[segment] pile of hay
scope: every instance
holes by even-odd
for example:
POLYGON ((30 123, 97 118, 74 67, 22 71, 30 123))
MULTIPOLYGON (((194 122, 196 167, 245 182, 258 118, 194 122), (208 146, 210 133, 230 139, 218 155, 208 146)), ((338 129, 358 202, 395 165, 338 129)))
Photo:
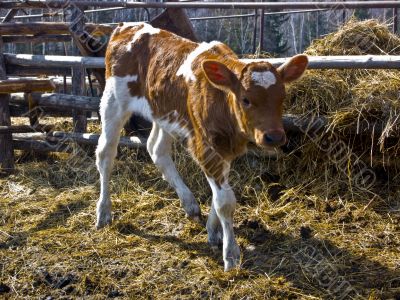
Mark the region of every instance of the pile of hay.
POLYGON ((377 20, 373 19, 363 21, 359 21, 355 18, 351 18, 348 22, 341 27, 337 31, 330 34, 321 39, 313 41, 309 48, 304 52, 309 55, 322 55, 326 56, 331 55, 364 55, 368 54, 379 55, 400 55, 400 39, 397 35, 392 34, 387 25, 381 23, 377 20))
MULTIPOLYGON (((400 129, 400 72, 396 70, 309 70, 301 80, 291 85, 288 94, 287 111, 294 114, 320 116, 327 116, 330 123, 329 132, 344 133, 341 137, 346 144, 360 155, 370 154, 369 160, 374 161, 373 156, 387 159, 391 156, 396 156, 400 151, 400 144, 398 140, 400 129), (359 135, 360 126, 373 128, 369 134, 359 135)), ((313 42, 305 52, 309 55, 364 55, 368 54, 379 55, 400 55, 400 38, 391 32, 387 25, 375 20, 358 21, 352 18, 337 31, 313 42)))

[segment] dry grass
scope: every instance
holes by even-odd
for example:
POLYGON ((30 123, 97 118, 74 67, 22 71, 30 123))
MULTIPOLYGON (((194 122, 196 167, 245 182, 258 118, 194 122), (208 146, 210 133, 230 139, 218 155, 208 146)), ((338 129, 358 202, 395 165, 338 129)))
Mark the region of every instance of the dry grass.
MULTIPOLYGON (((0 180, 0 296, 12 299, 52 297, 56 299, 84 298, 89 299, 119 298, 126 299, 323 299, 341 298, 400 299, 400 160, 393 154, 400 144, 395 137, 398 112, 398 78, 396 72, 312 71, 290 88, 288 108, 291 112, 329 116, 333 130, 312 137, 293 135, 289 144, 276 159, 269 158, 256 151, 235 161, 231 178, 239 202, 235 216, 235 231, 243 256, 241 269, 223 273, 222 253, 213 253, 208 245, 205 228, 186 219, 173 190, 162 179, 145 151, 120 151, 111 182, 114 218, 114 225, 99 231, 94 230, 95 205, 98 195, 98 180, 92 155, 54 155, 36 158, 19 152, 18 170, 14 175, 0 180), (361 115, 370 121, 379 120, 386 122, 387 135, 384 139, 341 135, 343 129, 356 126, 361 115), (372 162, 376 180, 368 189, 361 188, 355 180, 361 161, 372 162), (338 135, 342 143, 343 157, 338 157, 338 148, 320 148, 336 139, 338 135), (387 75, 384 80, 377 80, 382 73, 387 75)), ((204 176, 179 144, 174 158, 180 172, 199 201, 205 217, 210 207, 211 193, 204 176)), ((58 119, 56 130, 68 130, 72 126, 67 119, 58 119)), ((90 130, 98 132, 98 124, 92 124, 90 130)), ((330 43, 321 44, 321 49, 334 44, 330 43)), ((46 123, 54 124, 53 118, 46 123)))
MULTIPOLYGON (((315 179, 310 181, 296 178, 298 171, 279 160, 274 161, 264 157, 248 156, 237 161, 234 167, 240 174, 235 172, 232 177, 239 203, 235 218, 238 241, 243 251, 242 269, 226 273, 222 271, 221 253, 213 253, 207 244, 205 228, 186 220, 176 195, 159 177, 158 171, 143 152, 125 152, 120 155, 112 181, 114 220, 113 226, 100 231, 94 230, 97 177, 92 156, 77 162, 66 157, 52 156, 45 160, 25 161, 18 165, 18 173, 1 181, 0 202, 0 221, 1 281, 12 289, 11 298, 51 296, 97 298, 118 295, 122 298, 279 298, 330 298, 341 294, 334 290, 343 282, 348 282, 353 290, 364 297, 387 298, 399 296, 399 266, 400 229, 399 218, 398 192, 392 193, 394 186, 385 186, 378 196, 351 195, 349 191, 341 190, 339 181, 328 189, 315 179), (329 288, 319 281, 326 271, 321 266, 332 268, 333 287, 329 288), (311 246, 315 253, 309 254, 311 246)), ((187 155, 179 154, 175 157, 179 169, 200 201, 204 213, 208 211, 211 194, 202 175, 187 155)))

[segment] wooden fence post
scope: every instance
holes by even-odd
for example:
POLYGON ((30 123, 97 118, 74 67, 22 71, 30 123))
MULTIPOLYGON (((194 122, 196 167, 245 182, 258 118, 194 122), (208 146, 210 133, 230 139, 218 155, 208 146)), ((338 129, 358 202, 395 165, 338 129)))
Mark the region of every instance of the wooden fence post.
MULTIPOLYGON (((85 87, 85 69, 82 67, 76 67, 72 68, 72 94, 75 95, 79 96, 80 95, 84 95, 85 87)), ((74 132, 86 132, 87 126, 87 119, 86 114, 84 111, 76 110, 77 109, 73 110, 73 114, 74 132)))
MULTIPOLYGON (((77 47, 79 42, 75 38, 75 34, 82 32, 84 29, 85 23, 83 10, 80 8, 75 6, 70 9, 70 29, 71 33, 74 38, 74 46, 77 47)), ((84 67, 76 67, 72 69, 72 95, 85 95, 85 87, 86 71, 84 67)), ((74 132, 86 132, 87 126, 87 119, 85 111, 73 110, 73 114, 74 132)), ((74 54, 78 54, 80 50, 76 49, 73 49, 74 54)))
POLYGON ((261 9, 260 16, 260 30, 259 47, 259 52, 261 53, 263 51, 264 43, 264 20, 265 18, 264 13, 264 9, 261 9))
MULTIPOLYGON (((14 168, 14 158, 12 137, 12 133, 6 133, 4 134, 0 134, 0 170, 7 173, 11 172, 14 168)), ((10 126, 11 122, 9 106, 9 101, 10 97, 9 94, 0 94, 0 126, 10 126)), ((4 58, 3 53, 3 46, 2 39, 0 36, 0 79, 6 79, 6 71, 4 58)))
POLYGON ((254 14, 254 20, 253 37, 253 49, 252 53, 255 54, 257 50, 257 27, 258 15, 258 11, 259 10, 255 9, 254 14))

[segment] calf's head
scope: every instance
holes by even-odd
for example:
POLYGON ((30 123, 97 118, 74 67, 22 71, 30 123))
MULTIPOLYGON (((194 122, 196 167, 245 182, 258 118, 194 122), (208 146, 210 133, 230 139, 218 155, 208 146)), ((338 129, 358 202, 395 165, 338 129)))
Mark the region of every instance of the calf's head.
POLYGON ((202 63, 202 67, 206 77, 213 86, 224 91, 229 94, 230 106, 238 122, 238 124, 242 132, 249 140, 254 142, 258 145, 267 148, 280 146, 286 143, 286 137, 282 123, 283 103, 285 96, 285 84, 293 81, 299 78, 307 68, 308 62, 307 56, 303 55, 298 55, 293 57, 277 69, 267 62, 260 62, 250 63, 238 72, 234 66, 228 66, 216 60, 207 60, 202 63))

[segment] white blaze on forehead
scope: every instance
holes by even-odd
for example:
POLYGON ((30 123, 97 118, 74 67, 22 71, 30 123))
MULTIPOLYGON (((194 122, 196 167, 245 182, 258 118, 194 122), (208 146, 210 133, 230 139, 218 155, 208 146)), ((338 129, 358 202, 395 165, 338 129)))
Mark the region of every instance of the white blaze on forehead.
POLYGON ((199 44, 197 48, 187 56, 185 60, 178 70, 176 74, 178 76, 184 76, 184 77, 187 82, 196 80, 192 68, 192 64, 197 57, 203 53, 209 50, 215 46, 222 43, 217 41, 213 41, 209 43, 203 42, 199 44))
POLYGON ((261 71, 263 72, 258 71, 254 71, 252 74, 252 79, 255 84, 263 87, 266 89, 267 89, 272 85, 276 83, 276 78, 274 74, 272 72, 268 71, 261 71))
MULTIPOLYGON (((131 51, 134 43, 144 34, 155 35, 153 34, 157 34, 161 31, 160 30, 159 28, 155 28, 152 26, 146 23, 133 23, 134 25, 133 26, 135 26, 142 25, 143 27, 136 32, 132 39, 132 40, 128 46, 127 45, 128 51, 131 51)), ((128 26, 132 26, 133 25, 130 22, 131 25, 128 26)))

